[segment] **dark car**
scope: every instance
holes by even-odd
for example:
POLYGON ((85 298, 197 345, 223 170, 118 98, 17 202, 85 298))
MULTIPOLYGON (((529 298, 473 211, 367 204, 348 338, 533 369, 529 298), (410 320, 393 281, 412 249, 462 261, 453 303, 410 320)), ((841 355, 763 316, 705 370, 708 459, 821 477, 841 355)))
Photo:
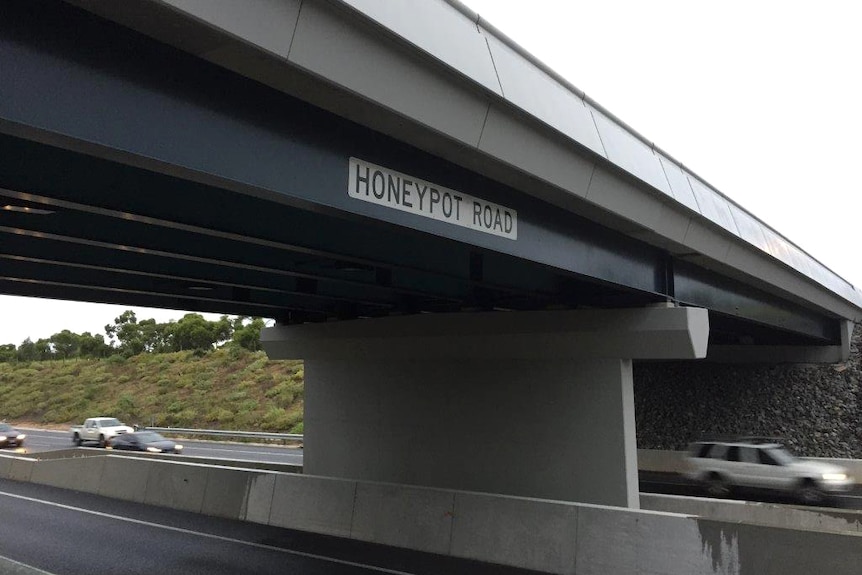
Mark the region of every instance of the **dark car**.
POLYGON ((117 450, 121 450, 142 451, 154 453, 181 453, 183 447, 153 431, 139 431, 135 432, 122 434, 115 437, 110 440, 110 447, 117 450))
POLYGON ((0 423, 0 448, 11 447, 18 447, 23 445, 26 435, 6 423, 0 423))

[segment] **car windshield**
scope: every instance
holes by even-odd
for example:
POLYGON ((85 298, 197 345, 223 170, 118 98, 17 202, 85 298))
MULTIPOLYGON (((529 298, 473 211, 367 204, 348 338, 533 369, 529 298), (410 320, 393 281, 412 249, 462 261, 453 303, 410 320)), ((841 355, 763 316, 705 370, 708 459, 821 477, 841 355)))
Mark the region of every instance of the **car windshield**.
POLYGON ((103 419, 99 421, 100 425, 103 427, 121 426, 123 424, 117 419, 114 418, 110 419, 103 419))
POLYGON ((12 430, 12 428, 9 424, 1 423, 0 424, 0 432, 3 432, 12 430))
POLYGON ((145 432, 137 434, 137 435, 141 441, 147 443, 152 442, 163 441, 166 439, 159 434, 155 432, 145 432))
POLYGON ((775 447, 767 450, 770 455, 781 465, 789 465, 795 461, 795 457, 788 451, 784 448, 780 447, 775 447))

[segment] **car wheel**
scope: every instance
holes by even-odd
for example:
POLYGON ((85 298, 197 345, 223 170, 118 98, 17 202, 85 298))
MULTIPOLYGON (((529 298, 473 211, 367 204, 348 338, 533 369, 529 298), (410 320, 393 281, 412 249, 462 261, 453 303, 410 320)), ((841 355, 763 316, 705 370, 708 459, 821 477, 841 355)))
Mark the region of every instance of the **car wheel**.
POLYGON ((107 443, 105 438, 104 435, 100 435, 99 438, 99 446, 103 448, 107 446, 107 443))
POLYGON ((74 445, 79 447, 82 445, 82 441, 79 434, 75 433, 73 437, 73 443, 74 445))
POLYGON ((707 492, 711 497, 722 498, 730 495, 730 489, 725 480, 717 473, 712 473, 706 481, 706 488, 707 492))
POLYGON ((804 504, 811 505, 822 503, 825 499, 825 494, 812 479, 805 479, 800 485, 797 492, 799 498, 804 504))

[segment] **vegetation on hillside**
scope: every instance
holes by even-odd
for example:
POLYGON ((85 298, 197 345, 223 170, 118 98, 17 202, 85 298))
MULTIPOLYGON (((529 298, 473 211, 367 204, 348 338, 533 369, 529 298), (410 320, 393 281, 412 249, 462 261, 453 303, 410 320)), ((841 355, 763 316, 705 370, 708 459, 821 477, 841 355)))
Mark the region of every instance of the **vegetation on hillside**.
POLYGON ((130 424, 182 427, 254 430, 301 433, 303 414, 303 367, 301 361, 270 361, 263 352, 253 352, 238 346, 227 346, 204 354, 192 351, 140 354, 126 358, 118 353, 106 359, 85 359, 0 363, 0 419, 21 422, 60 424, 81 423, 87 416, 113 415, 130 424))
POLYGON ((152 319, 139 321, 133 311, 127 310, 105 328, 105 335, 79 334, 64 330, 48 338, 0 346, 0 419, 38 424, 76 424, 91 416, 113 415, 130 424, 198 428, 253 430, 301 433, 303 426, 303 369, 301 361, 270 361, 260 349, 260 332, 265 322, 260 318, 222 316, 218 321, 209 321, 192 312, 176 322, 158 323, 152 319))

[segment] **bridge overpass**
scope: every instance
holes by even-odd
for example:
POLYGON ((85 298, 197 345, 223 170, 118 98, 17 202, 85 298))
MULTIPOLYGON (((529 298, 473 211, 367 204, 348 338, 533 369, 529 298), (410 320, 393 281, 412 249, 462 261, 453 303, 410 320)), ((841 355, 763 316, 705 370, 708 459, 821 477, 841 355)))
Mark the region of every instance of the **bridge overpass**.
POLYGON ((631 361, 655 359, 838 361, 847 356, 852 322, 860 318, 862 295, 849 284, 563 80, 458 2, 437 0, 413 4, 363 0, 285 0, 235 4, 193 0, 150 0, 130 4, 99 0, 12 0, 0 8, 0 293, 275 317, 279 325, 262 335, 270 357, 306 359, 306 471, 312 474, 638 507, 631 361), (529 442, 532 458, 513 467, 507 462, 529 442), (517 426, 523 433, 500 442, 500 431, 517 426))

